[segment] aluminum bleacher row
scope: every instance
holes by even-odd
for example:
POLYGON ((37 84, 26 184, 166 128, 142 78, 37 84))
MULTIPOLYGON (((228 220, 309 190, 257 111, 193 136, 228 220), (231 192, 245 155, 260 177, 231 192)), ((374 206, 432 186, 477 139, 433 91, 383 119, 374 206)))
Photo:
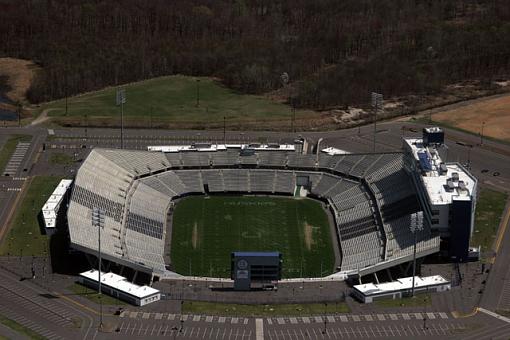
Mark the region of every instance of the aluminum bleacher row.
MULTIPOLYGON (((163 256, 166 236, 168 213, 174 199, 189 194, 233 192, 261 193, 294 195, 297 185, 303 186, 311 195, 328 203, 334 215, 342 254, 341 271, 350 271, 362 269, 380 262, 409 255, 409 238, 415 239, 409 231, 410 218, 416 224, 419 207, 416 203, 414 190, 403 167, 402 154, 320 155, 318 164, 316 155, 303 155, 292 152, 280 152, 264 151, 244 156, 239 151, 166 153, 102 149, 94 149, 85 161, 77 174, 68 212, 68 216, 71 244, 80 249, 94 254, 97 249, 97 229, 91 225, 91 210, 95 207, 101 208, 105 215, 105 224, 102 236, 102 250, 107 258, 150 271, 161 277, 178 275, 166 270, 163 256)), ((418 238, 423 251, 436 247, 438 239, 432 237, 428 226, 421 225, 423 230, 418 238)))

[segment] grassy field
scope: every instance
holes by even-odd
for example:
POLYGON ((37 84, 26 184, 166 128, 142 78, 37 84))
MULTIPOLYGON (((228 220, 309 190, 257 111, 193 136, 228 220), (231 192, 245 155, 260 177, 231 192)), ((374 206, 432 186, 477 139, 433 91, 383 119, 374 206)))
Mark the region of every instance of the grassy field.
POLYGON ((234 316, 253 317, 257 317, 262 316, 266 317, 271 316, 294 316, 305 315, 328 314, 349 313, 349 308, 344 302, 326 304, 322 303, 292 304, 258 305, 229 304, 225 303, 217 303, 192 301, 184 301, 182 308, 182 314, 198 314, 234 316))
POLYGON ((491 248, 495 239, 501 218, 506 202, 508 194, 489 189, 483 188, 480 193, 476 208, 475 219, 475 228, 471 243, 474 246, 482 245, 482 253, 489 251, 491 248))
POLYGON ((18 142, 29 141, 31 140, 31 136, 25 135, 15 135, 13 136, 12 136, 8 139, 0 150, 0 172, 3 172, 5 168, 18 143, 18 142))
POLYGON ((16 332, 30 339, 37 340, 42 340, 46 339, 46 338, 42 336, 28 328, 22 325, 15 321, 1 315, 0 316, 0 323, 6 326, 16 332))
POLYGON ((49 160, 50 164, 61 165, 72 165, 74 162, 73 157, 67 154, 63 153, 52 153, 49 160))
MULTIPOLYGON (((223 86, 217 81, 210 78, 199 78, 183 76, 170 76, 152 79, 123 86, 126 93, 127 102, 124 106, 125 123, 129 125, 158 126, 170 122, 187 126, 213 125, 219 127, 223 127, 223 117, 226 117, 226 122, 229 126, 233 123, 254 120, 286 120, 286 125, 290 124, 291 111, 289 106, 271 100, 263 96, 247 95, 241 95, 223 86), (199 104, 197 107, 197 89, 199 89, 199 104)), ((65 116, 65 100, 61 100, 44 104, 42 109, 49 109, 49 115, 56 118, 56 122, 77 125, 87 124, 84 117, 87 116, 90 124, 98 125, 113 124, 120 124, 120 108, 115 105, 116 88, 108 88, 103 90, 68 98, 68 114, 65 116)), ((320 114, 314 112, 297 110, 296 119, 306 116, 312 119, 320 114)))
POLYGON ((16 212, 9 231, 6 235, 0 247, 0 255, 7 255, 8 253, 13 256, 42 256, 47 252, 48 246, 48 237, 41 234, 40 221, 38 217, 42 207, 59 182, 61 178, 57 177, 43 176, 39 176, 32 179, 30 183, 27 191, 16 212))
MULTIPOLYGON (((97 291, 83 285, 76 283, 67 288, 77 295, 81 296, 95 303, 99 304, 99 295, 97 291)), ((109 296, 105 294, 101 294, 102 305, 125 305, 126 303, 113 297, 109 296)))
POLYGON ((235 251, 280 251, 283 255, 283 278, 323 276, 332 273, 334 265, 334 256, 327 216, 320 204, 315 200, 277 197, 210 196, 212 197, 188 197, 178 203, 173 215, 171 257, 172 263, 176 271, 185 275, 224 277, 230 277, 230 252, 235 251))

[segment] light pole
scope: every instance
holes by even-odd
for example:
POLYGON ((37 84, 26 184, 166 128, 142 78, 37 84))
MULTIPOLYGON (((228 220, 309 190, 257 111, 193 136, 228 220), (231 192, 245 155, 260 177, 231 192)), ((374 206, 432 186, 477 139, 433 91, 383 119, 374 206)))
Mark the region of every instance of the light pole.
POLYGON ((383 95, 378 93, 372 92, 371 97, 372 107, 374 114, 374 122, 373 143, 373 152, 377 151, 376 150, 376 134, 377 130, 376 126, 377 118, 377 112, 380 107, 382 107, 383 97, 383 95))
POLYGON ((223 141, 225 145, 226 143, 226 118, 224 115, 223 120, 223 141))
POLYGON ((317 142, 316 159, 316 163, 318 166, 319 162, 319 157, 320 149, 320 145, 323 140, 323 138, 319 138, 318 142, 317 142))
POLYGON ((200 83, 200 79, 196 79, 196 107, 199 107, 200 105, 200 89, 199 85, 200 83))
POLYGON ((483 145, 483 136, 485 121, 483 121, 482 124, 481 128, 480 141, 480 145, 483 145))
POLYGON ((102 304, 101 279, 102 260, 101 253, 101 230, 104 226, 104 212, 98 208, 93 208, 92 215, 92 225, 98 228, 98 261, 99 259, 98 268, 98 295, 100 307, 100 319, 99 328, 102 328, 103 322, 102 304))

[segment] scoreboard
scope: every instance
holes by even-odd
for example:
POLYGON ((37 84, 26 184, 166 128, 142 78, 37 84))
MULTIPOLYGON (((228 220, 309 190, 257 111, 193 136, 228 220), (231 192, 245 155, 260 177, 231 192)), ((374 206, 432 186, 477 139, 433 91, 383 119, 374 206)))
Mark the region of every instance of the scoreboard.
POLYGON ((231 279, 234 280, 234 290, 251 290, 251 282, 256 282, 261 283, 281 280, 282 255, 278 252, 231 252, 231 279))

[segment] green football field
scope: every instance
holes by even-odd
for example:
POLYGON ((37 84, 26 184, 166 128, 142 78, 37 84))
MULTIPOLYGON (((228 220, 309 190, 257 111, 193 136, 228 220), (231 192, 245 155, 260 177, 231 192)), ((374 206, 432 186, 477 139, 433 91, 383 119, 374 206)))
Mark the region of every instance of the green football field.
POLYGON ((184 275, 223 277, 230 277, 230 252, 235 251, 280 251, 283 256, 283 278, 324 276, 332 273, 334 268, 334 255, 327 215, 319 202, 309 199, 257 196, 195 196, 185 198, 177 204, 173 214, 171 250, 170 255, 174 270, 184 275))

